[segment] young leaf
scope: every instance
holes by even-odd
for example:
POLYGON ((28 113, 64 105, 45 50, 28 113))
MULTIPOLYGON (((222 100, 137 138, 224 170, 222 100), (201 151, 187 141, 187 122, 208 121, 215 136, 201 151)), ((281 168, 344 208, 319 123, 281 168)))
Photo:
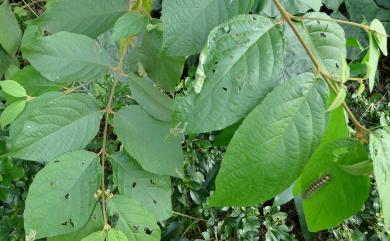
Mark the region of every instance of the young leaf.
POLYGON ((333 227, 340 223, 360 210, 368 197, 370 185, 370 180, 368 176, 354 175, 350 174, 342 169, 339 165, 353 165, 368 159, 367 153, 363 145, 357 141, 345 139, 333 141, 322 145, 315 151, 305 168, 302 174, 300 183, 301 189, 305 192, 303 202, 304 211, 309 230, 313 232, 333 227), (328 175, 328 180, 321 184, 317 188, 313 187, 313 183, 328 175))
POLYGON ((20 84, 13 80, 3 80, 5 81, 0 81, 0 86, 3 92, 7 93, 7 94, 18 98, 27 97, 27 95, 26 91, 23 86, 20 85, 20 84))
POLYGON ((389 193, 390 185, 390 181, 389 177, 390 173, 390 127, 385 127, 384 129, 376 130, 370 134, 370 144, 369 142, 370 153, 374 163, 374 172, 376 183, 379 193, 382 210, 384 217, 386 225, 390 225, 390 191, 389 193))
POLYGON ((110 229, 107 234, 107 241, 128 241, 128 239, 125 234, 121 231, 116 229, 110 229))
POLYGON ((387 56, 388 52, 387 51, 387 34, 385 29, 382 23, 378 19, 374 19, 371 23, 369 27, 377 32, 372 33, 374 34, 373 35, 378 45, 378 46, 384 55, 387 56))
POLYGON ((140 11, 145 11, 146 13, 150 13, 152 9, 152 4, 153 6, 152 0, 135 0, 135 3, 133 3, 132 10, 135 11, 142 10, 140 11))
POLYGON ((29 233, 31 229, 36 231, 36 239, 60 235, 77 231, 87 223, 95 207, 96 201, 93 195, 99 187, 99 157, 94 153, 83 151, 75 151, 61 156, 46 166, 36 175, 27 195, 26 206, 24 213, 24 223, 26 232, 29 233))
POLYGON ((103 48, 94 40, 83 35, 65 32, 60 32, 49 36, 39 38, 32 43, 26 45, 22 45, 22 51, 24 56, 43 76, 52 81, 57 82, 86 81, 94 79, 107 71, 110 65, 110 58, 103 48))
POLYGON ((170 137, 170 125, 167 123, 159 121, 150 116, 146 113, 138 106, 126 106, 117 112, 114 121, 114 129, 119 139, 124 146, 126 151, 139 162, 143 169, 149 172, 161 175, 179 176, 179 174, 183 173, 183 160, 184 162, 183 152, 181 146, 181 138, 177 136, 175 137, 170 137), (153 148, 148 147, 153 146, 153 148))
POLYGON ((338 92, 336 97, 332 103, 327 109, 326 111, 329 112, 337 108, 343 104, 345 100, 347 91, 345 86, 341 86, 341 87, 338 92))
POLYGON ((54 33, 61 31, 66 31, 86 35, 90 37, 95 38, 112 27, 117 19, 128 10, 127 0, 58 0, 50 2, 50 5, 41 17, 34 21, 37 24, 49 32, 54 33))
POLYGON ((12 123, 10 131, 10 141, 11 149, 8 155, 25 160, 42 161, 47 162, 60 155, 67 152, 84 148, 93 138, 98 131, 102 113, 99 112, 99 108, 95 99, 85 94, 73 94, 47 93, 36 98, 28 102, 25 110, 16 121, 12 123))
POLYGON ((141 107, 149 114, 159 120, 167 122, 171 122, 171 117, 173 110, 173 100, 164 93, 157 87, 153 83, 149 78, 141 78, 129 72, 129 83, 132 95, 141 107))
POLYGON ((12 12, 8 4, 4 3, 0 6, 0 44, 7 53, 11 56, 15 55, 16 52, 19 46, 22 34, 22 32, 15 16, 12 12))
POLYGON ((129 240, 146 241, 160 241, 161 233, 159 226, 157 224, 157 220, 145 209, 137 202, 130 198, 122 195, 117 195, 110 199, 108 203, 108 211, 110 215, 114 215, 118 217, 118 221, 115 227, 121 231, 126 235, 129 240))
MULTIPOLYGON (((329 113, 329 119, 327 123, 327 127, 321 142, 325 143, 339 139, 347 138, 349 136, 349 132, 346 118, 344 110, 342 106, 340 106, 329 113)), ((328 102, 333 103, 335 98, 334 94, 332 93, 331 92, 331 96, 328 102)))
POLYGON ((102 230, 101 231, 97 231, 89 235, 81 240, 82 241, 105 241, 106 236, 106 232, 102 230))
POLYGON ((2 129, 9 124, 15 120, 24 109, 26 104, 26 101, 24 100, 19 100, 6 107, 1 114, 0 119, 0 124, 2 129))
POLYGON ((162 221, 170 217, 172 212, 171 195, 171 182, 169 176, 163 176, 150 173, 142 169, 138 163, 124 152, 120 153, 115 153, 111 156, 114 172, 114 182, 118 187, 120 194, 128 196, 138 201, 156 217, 158 221, 162 221))
POLYGON ((133 36, 137 35, 145 30, 146 30, 146 26, 148 22, 148 21, 147 17, 139 13, 133 12, 129 12, 120 17, 115 23, 113 30, 112 37, 115 41, 132 36, 133 36))
POLYGON ((287 81, 273 90, 244 120, 234 135, 229 145, 216 181, 216 191, 209 200, 209 204, 213 206, 244 206, 257 204, 270 199, 290 186, 299 175, 312 152, 319 143, 326 126, 325 104, 326 88, 323 81, 316 79, 313 74, 306 73, 287 81))
POLYGON ((205 44, 209 33, 212 29, 232 17, 236 15, 249 12, 249 11, 253 4, 253 0, 244 1, 238 0, 173 0, 169 1, 163 1, 162 12, 162 19, 164 27, 164 36, 163 47, 164 51, 170 55, 177 56, 185 56, 194 54, 200 51, 205 44))
POLYGON ((352 175, 356 175, 369 176, 372 172, 373 168, 373 164, 371 160, 365 160, 367 161, 362 161, 357 163, 346 165, 344 165, 340 164, 339 167, 344 171, 352 175))
POLYGON ((369 48, 367 53, 363 60, 363 62, 367 64, 368 71, 369 89, 371 92, 373 89, 375 84, 375 80, 377 69, 378 63, 380 56, 380 50, 379 50, 376 42, 373 35, 370 31, 368 34, 369 40, 369 48))
POLYGON ((214 29, 210 34, 208 44, 208 54, 204 63, 205 78, 201 93, 176 98, 175 109, 173 120, 175 126, 186 126, 186 133, 202 133, 222 129, 240 120, 252 110, 264 96, 277 85, 279 81, 274 77, 279 73, 282 63, 283 50, 285 43, 281 31, 269 18, 255 15, 240 15, 214 29))

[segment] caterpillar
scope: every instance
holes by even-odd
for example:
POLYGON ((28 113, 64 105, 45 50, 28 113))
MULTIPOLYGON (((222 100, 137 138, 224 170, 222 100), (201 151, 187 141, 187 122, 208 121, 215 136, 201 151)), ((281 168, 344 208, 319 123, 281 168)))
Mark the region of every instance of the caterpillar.
POLYGON ((331 181, 331 179, 330 175, 324 175, 312 183, 305 191, 303 195, 303 196, 306 200, 312 194, 325 185, 331 181))

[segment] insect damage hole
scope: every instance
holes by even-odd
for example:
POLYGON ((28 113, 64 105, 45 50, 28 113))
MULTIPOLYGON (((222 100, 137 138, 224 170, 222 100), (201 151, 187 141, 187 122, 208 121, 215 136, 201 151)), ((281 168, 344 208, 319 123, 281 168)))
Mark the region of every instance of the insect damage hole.
POLYGON ((324 175, 312 183, 304 192, 303 196, 306 200, 309 197, 318 190, 331 181, 331 176, 329 175, 324 175))
POLYGON ((132 187, 133 188, 135 188, 137 183, 135 182, 133 182, 132 187))

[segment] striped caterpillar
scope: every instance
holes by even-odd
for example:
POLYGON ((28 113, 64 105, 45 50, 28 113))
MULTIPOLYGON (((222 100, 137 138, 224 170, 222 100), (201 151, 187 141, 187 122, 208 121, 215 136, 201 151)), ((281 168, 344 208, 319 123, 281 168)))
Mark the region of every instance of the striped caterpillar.
POLYGON ((331 179, 330 175, 324 175, 311 184, 305 191, 303 195, 303 196, 306 200, 312 194, 325 185, 331 181, 331 179))

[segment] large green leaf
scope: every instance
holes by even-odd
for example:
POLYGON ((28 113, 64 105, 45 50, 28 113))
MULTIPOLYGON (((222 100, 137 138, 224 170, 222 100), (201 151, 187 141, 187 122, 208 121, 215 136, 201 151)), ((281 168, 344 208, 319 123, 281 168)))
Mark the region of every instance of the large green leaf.
MULTIPOLYGON (((222 129, 242 119, 250 110, 254 108, 263 97, 279 83, 275 77, 280 71, 284 46, 283 34, 271 19, 262 16, 250 15, 240 15, 221 25, 212 31, 209 37, 208 47, 208 53, 205 59, 198 68, 202 68, 205 76, 204 83, 199 93, 176 99, 174 119, 174 126, 186 127, 186 133, 199 133, 222 129)), ((196 81, 203 81, 201 76, 196 81)))
POLYGON ((57 82, 80 81, 86 81, 94 79, 107 71, 110 65, 110 58, 103 48, 94 40, 88 37, 83 35, 65 32, 60 32, 49 36, 39 38, 32 42, 22 46, 22 51, 24 56, 43 76, 52 81, 57 82))
POLYGON ((148 22, 148 21, 147 17, 139 13, 135 12, 130 12, 125 14, 117 20, 114 26, 112 36, 114 40, 118 40, 132 36, 137 35, 142 32, 146 30, 146 26, 148 22))
POLYGON ((1 47, 0 49, 0 78, 5 73, 12 61, 12 59, 1 47))
POLYGON ((167 122, 171 122, 171 117, 173 110, 173 100, 164 93, 148 78, 141 78, 135 75, 130 73, 129 76, 129 82, 132 95, 140 106, 149 114, 159 120, 167 122))
POLYGON ((169 176, 163 176, 150 173, 142 169, 140 165, 133 159, 124 152, 111 155, 111 158, 114 170, 114 181, 118 187, 119 193, 133 198, 138 201, 156 217, 159 222, 170 217, 172 213, 171 196, 171 182, 169 176))
POLYGON ((378 189, 381 202, 382 210, 385 220, 385 222, 388 226, 390 223, 390 181, 389 177, 390 173, 390 128, 386 126, 386 128, 375 131, 371 133, 370 138, 370 150, 371 156, 374 162, 374 171, 376 183, 378 189))
POLYGON ((56 158, 56 161, 50 163, 36 175, 27 195, 26 206, 24 213, 24 225, 27 234, 32 230, 36 231, 36 239, 70 233, 78 230, 84 226, 88 221, 96 204, 96 200, 93 195, 99 187, 99 157, 94 153, 83 151, 75 151, 56 158))
POLYGON ((317 231, 333 227, 360 210, 368 197, 370 184, 370 180, 368 176, 352 175, 342 169, 342 165, 352 165, 364 161, 368 159, 367 153, 363 145, 356 141, 346 139, 333 141, 320 146, 311 157, 309 162, 303 171, 300 184, 301 188, 304 192, 309 189, 312 184, 325 176, 329 176, 329 180, 310 194, 305 197, 304 194, 303 204, 306 221, 310 231, 317 231))
POLYGON ((116 229, 110 229, 107 234, 107 241, 128 241, 128 239, 125 234, 121 231, 116 229))
POLYGON ((106 232, 103 230, 99 231, 97 231, 89 235, 81 240, 82 241, 106 241, 106 232))
MULTIPOLYGON (((294 15, 296 14, 305 13, 309 11, 310 10, 319 11, 321 6, 322 5, 321 0, 280 0, 281 4, 286 8, 288 12, 294 15)), ((273 1, 274 0, 262 0, 262 4, 260 8, 260 12, 268 16, 273 17, 279 16, 280 14, 273 1)))
POLYGON ((15 54, 19 46, 22 34, 22 32, 15 16, 12 12, 8 4, 2 4, 0 7, 0 46, 11 56, 15 54))
POLYGON ((233 205, 242 206, 258 204, 271 198, 288 188, 299 175, 312 152, 316 148, 320 141, 326 125, 325 104, 326 88, 323 81, 315 78, 313 74, 306 73, 288 81, 277 87, 252 111, 239 127, 229 145, 216 180, 216 191, 209 201, 210 206, 229 206, 233 205))
POLYGON ((117 112, 114 121, 114 129, 119 139, 123 144, 127 152, 138 161, 145 170, 156 174, 176 176, 183 172, 183 165, 184 159, 181 144, 181 138, 177 136, 170 137, 170 124, 155 119, 147 114, 138 106, 133 105, 122 108, 121 110, 117 112))
POLYGON ((202 49, 206 42, 209 32, 215 27, 236 15, 249 12, 249 11, 253 4, 253 0, 242 1, 240 0, 171 0, 169 1, 164 1, 162 8, 162 19, 164 26, 164 36, 163 47, 164 51, 171 55, 180 56, 185 56, 197 53, 202 49))
POLYGON ((51 33, 55 33, 61 31, 66 31, 86 35, 94 38, 107 30, 113 26, 116 20, 128 10, 127 0, 58 0, 50 2, 50 5, 43 15, 34 22, 51 33))
POLYGON ((96 100, 89 96, 84 94, 73 94, 47 93, 34 99, 27 104, 26 108, 16 121, 12 123, 10 131, 10 141, 11 149, 8 155, 17 158, 36 161, 49 161, 58 156, 67 152, 84 148, 94 137, 98 133, 101 115, 96 100))
POLYGON ((117 223, 115 227, 123 232, 127 237, 129 241, 160 241, 161 232, 156 220, 154 216, 145 209, 137 202, 130 198, 122 195, 118 195, 113 197, 108 204, 108 210, 109 214, 117 217, 118 219, 117 223))

